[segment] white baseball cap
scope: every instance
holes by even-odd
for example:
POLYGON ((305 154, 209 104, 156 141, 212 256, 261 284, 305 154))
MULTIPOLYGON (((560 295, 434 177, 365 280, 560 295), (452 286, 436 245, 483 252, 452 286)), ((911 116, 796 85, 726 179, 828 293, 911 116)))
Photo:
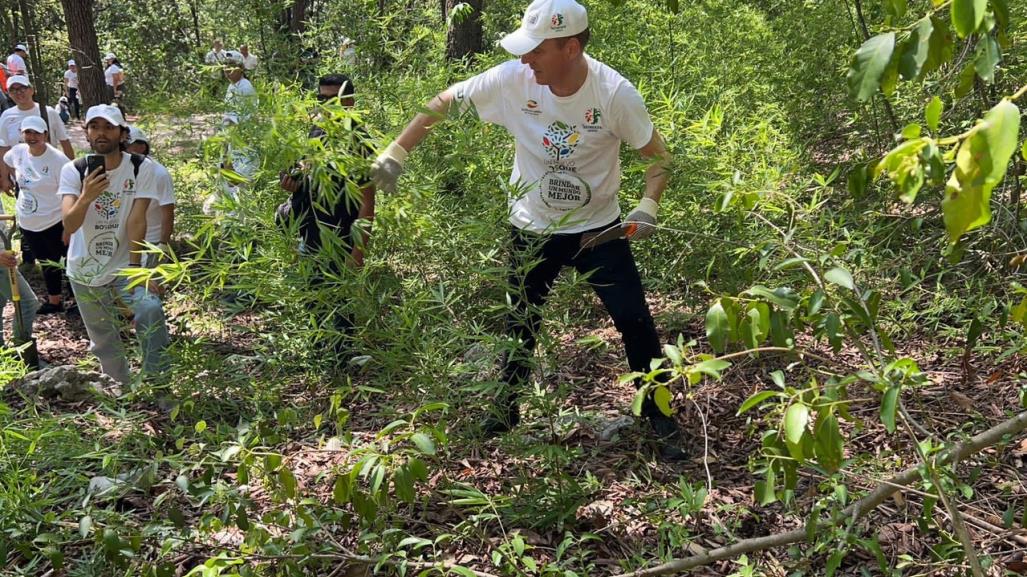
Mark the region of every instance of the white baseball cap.
POLYGON ((68 60, 67 65, 69 66, 76 65, 76 64, 75 60, 71 59, 73 60, 68 60))
POLYGON ((524 55, 534 49, 546 39, 570 37, 579 34, 588 28, 587 12, 584 6, 573 0, 535 0, 526 8, 520 28, 500 39, 500 45, 507 51, 516 56, 524 55))
POLYGON ((132 125, 129 130, 129 135, 127 143, 130 144, 136 142, 143 142, 149 145, 149 140, 146 134, 140 129, 132 125))
POLYGON ((27 76, 19 75, 15 75, 8 78, 7 83, 7 89, 10 90, 13 86, 17 84, 29 87, 32 86, 27 76))
POLYGON ((15 51, 28 51, 27 46, 23 44, 17 44, 15 47, 15 51))
POLYGON ((227 50, 224 54, 225 61, 231 64, 241 65, 244 58, 240 52, 232 50, 227 50))
POLYGON ((116 59, 115 53, 109 52, 104 56, 105 61, 106 60, 112 60, 116 59))
POLYGON ((102 104, 93 106, 87 111, 86 120, 87 125, 92 119, 101 118, 106 120, 112 124, 123 127, 129 128, 128 124, 125 120, 121 112, 117 107, 111 105, 102 104))
POLYGON ((20 125, 20 132, 33 131, 41 134, 47 132, 47 128, 46 123, 41 116, 33 115, 35 116, 30 116, 23 119, 20 125))

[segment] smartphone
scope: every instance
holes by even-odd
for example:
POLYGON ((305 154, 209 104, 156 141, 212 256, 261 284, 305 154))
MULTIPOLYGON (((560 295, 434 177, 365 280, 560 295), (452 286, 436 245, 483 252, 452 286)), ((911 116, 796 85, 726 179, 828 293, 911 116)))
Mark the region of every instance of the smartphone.
POLYGON ((105 172, 105 159, 104 155, 96 154, 89 154, 87 157, 87 174, 92 174, 97 171, 101 173, 105 172))

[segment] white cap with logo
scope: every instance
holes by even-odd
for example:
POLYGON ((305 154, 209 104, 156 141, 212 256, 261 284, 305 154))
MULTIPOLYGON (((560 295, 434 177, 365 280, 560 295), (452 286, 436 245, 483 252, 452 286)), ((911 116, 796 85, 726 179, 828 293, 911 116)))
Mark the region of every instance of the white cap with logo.
POLYGON ((105 53, 104 60, 115 60, 116 58, 115 54, 111 52, 105 53))
POLYGON ((148 136, 140 129, 132 125, 129 130, 129 135, 127 143, 130 144, 136 142, 141 142, 149 144, 148 136))
POLYGON ((588 28, 587 12, 584 6, 574 0, 535 0, 527 7, 520 28, 500 39, 500 45, 507 51, 516 56, 520 56, 534 49, 546 39, 575 36, 588 28))
POLYGON ((71 59, 72 60, 68 60, 67 63, 68 66, 72 66, 76 65, 76 64, 75 60, 71 59))
POLYGON ((23 51, 27 52, 28 50, 25 44, 17 44, 15 47, 15 51, 23 51))
POLYGON ((9 90, 15 85, 20 85, 28 87, 32 86, 29 80, 26 76, 20 75, 15 75, 8 78, 7 83, 7 89, 9 90))
POLYGON ((24 118, 20 125, 20 132, 33 131, 41 134, 47 132, 47 128, 46 123, 41 116, 34 115, 24 118))
POLYGON ((85 121, 87 125, 91 121, 98 118, 104 119, 114 125, 129 128, 128 124, 125 120, 120 110, 115 106, 104 104, 92 106, 87 112, 85 121))
POLYGON ((224 56, 225 61, 230 64, 242 65, 244 58, 240 52, 232 50, 227 50, 229 51, 225 51, 224 56))

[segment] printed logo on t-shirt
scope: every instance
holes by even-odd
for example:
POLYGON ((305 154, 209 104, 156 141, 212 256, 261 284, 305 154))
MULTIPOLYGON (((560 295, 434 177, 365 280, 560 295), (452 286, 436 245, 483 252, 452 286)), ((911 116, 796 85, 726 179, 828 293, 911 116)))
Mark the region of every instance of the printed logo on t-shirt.
POLYGON ((18 210, 24 214, 34 214, 38 209, 38 202, 33 194, 22 191, 18 199, 18 210))
POLYGON ((595 132, 602 129, 602 123, 601 125, 602 116, 601 109, 592 107, 585 109, 583 129, 590 132, 595 132))
POLYGON ((102 193, 94 202, 94 209, 101 218, 109 220, 115 217, 119 212, 121 205, 121 195, 108 190, 102 193))
POLYGON ((105 260, 113 257, 119 246, 119 242, 115 231, 107 231, 99 234, 92 238, 89 244, 88 249, 89 255, 98 259, 105 260))
POLYGON ((525 104, 521 109, 523 113, 533 116, 537 116, 541 114, 541 110, 539 110, 539 106, 538 102, 533 99, 528 99, 525 104))
POLYGON ((578 176, 574 167, 570 166, 554 166, 540 179, 539 189, 540 198, 545 205, 551 209, 565 212, 581 208, 591 202, 591 187, 586 181, 578 176))
POLYGON ((574 153, 580 139, 580 134, 575 128, 561 121, 556 121, 549 125, 542 139, 542 143, 548 155, 555 160, 562 160, 574 153))

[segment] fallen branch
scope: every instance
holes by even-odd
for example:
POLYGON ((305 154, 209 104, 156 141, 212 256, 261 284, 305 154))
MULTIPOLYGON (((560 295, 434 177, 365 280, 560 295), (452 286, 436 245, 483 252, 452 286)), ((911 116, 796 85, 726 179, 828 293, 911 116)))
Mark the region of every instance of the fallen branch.
MULTIPOLYGON (((647 577, 679 573, 744 554, 806 541, 807 532, 805 528, 757 538, 747 539, 694 556, 674 560, 652 567, 618 575, 614 577, 647 577)), ((1005 436, 1018 434, 1027 428, 1027 412, 1023 412, 945 451, 936 461, 937 465, 944 465, 954 460, 958 461, 1001 442, 1005 436)), ((873 510, 896 492, 920 478, 919 467, 911 467, 879 484, 868 494, 845 509, 839 517, 859 519, 873 510)))

